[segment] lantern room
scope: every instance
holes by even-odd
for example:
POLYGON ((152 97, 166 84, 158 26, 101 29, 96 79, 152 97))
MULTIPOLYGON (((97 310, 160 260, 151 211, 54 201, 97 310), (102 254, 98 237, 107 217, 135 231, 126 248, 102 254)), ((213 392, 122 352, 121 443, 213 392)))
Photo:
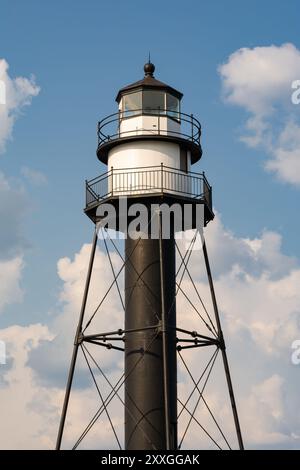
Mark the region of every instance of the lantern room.
POLYGON ((120 90, 116 99, 119 105, 120 121, 120 136, 124 137, 132 135, 155 134, 180 135, 180 102, 183 95, 173 88, 155 79, 153 75, 155 68, 153 64, 149 63, 144 65, 145 78, 120 90))
POLYGON ((135 196, 149 198, 160 196, 174 197, 181 201, 192 200, 205 200, 205 205, 209 206, 209 219, 212 215, 211 204, 211 189, 204 175, 192 172, 190 167, 202 157, 200 122, 192 115, 182 112, 181 105, 183 94, 174 88, 158 80, 154 76, 155 66, 149 62, 144 65, 144 75, 143 79, 126 86, 117 93, 116 100, 119 110, 99 121, 97 130, 98 136, 97 158, 107 166, 107 172, 101 176, 87 183, 87 199, 88 211, 102 201, 110 198, 127 197, 131 198, 135 196))
POLYGON ((110 167, 119 167, 128 168, 163 164, 183 171, 189 171, 191 165, 201 158, 202 152, 200 143, 201 129, 200 122, 191 115, 186 114, 181 111, 181 102, 183 94, 174 88, 158 80, 154 76, 155 66, 149 62, 144 65, 144 78, 121 89, 115 98, 118 105, 118 112, 109 116, 98 123, 98 145, 97 154, 99 159, 110 167))

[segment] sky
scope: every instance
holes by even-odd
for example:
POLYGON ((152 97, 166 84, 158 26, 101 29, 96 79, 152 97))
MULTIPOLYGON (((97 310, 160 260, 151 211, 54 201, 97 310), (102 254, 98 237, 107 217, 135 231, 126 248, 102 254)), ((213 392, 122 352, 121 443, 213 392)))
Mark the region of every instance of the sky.
MULTIPOLYGON (((300 448, 299 366, 291 363, 292 342, 300 338, 300 262, 298 205, 300 184, 300 106, 292 103, 292 82, 300 79, 299 5, 296 0, 286 3, 274 0, 244 2, 211 0, 150 2, 137 1, 55 0, 51 2, 0 0, 0 78, 6 85, 7 95, 6 104, 0 103, 0 340, 6 342, 8 363, 0 365, 0 406, 5 417, 0 422, 1 448, 53 448, 76 321, 79 309, 92 235, 92 224, 84 214, 84 181, 104 172, 106 167, 96 159, 96 125, 98 120, 117 110, 115 96, 120 88, 141 78, 149 52, 156 67, 155 76, 184 93, 182 110, 198 117, 202 125, 203 158, 192 170, 204 171, 213 188, 213 200, 216 217, 207 229, 206 236, 227 343, 246 446, 250 448, 300 448)), ((84 381, 74 392, 75 425, 68 428, 71 441, 85 417, 79 403, 90 400, 91 411, 95 405, 92 390, 84 381)), ((90 305, 94 304, 107 283, 103 248, 99 247, 90 305)), ((212 390, 211 397, 224 421, 228 414, 225 401, 212 390)), ((191 266, 198 286, 204 292, 207 287, 197 261, 191 266)), ((90 441, 110 445, 109 435, 99 429, 90 441)), ((121 308, 113 298, 110 306, 111 316, 118 322, 121 308)), ((105 358, 107 368, 114 376, 121 366, 105 358)), ((116 405, 114 420, 122 428, 122 419, 116 405)), ((196 445, 191 435, 189 446, 196 445)))

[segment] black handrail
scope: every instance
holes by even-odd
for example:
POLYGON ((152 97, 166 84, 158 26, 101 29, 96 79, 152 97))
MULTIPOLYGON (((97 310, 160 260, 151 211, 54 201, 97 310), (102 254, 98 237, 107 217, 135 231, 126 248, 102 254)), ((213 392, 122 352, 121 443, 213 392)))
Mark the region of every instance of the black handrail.
POLYGON ((99 120, 97 128, 98 142, 98 148, 102 145, 113 140, 128 136, 132 136, 134 131, 139 133, 136 135, 142 135, 140 132, 150 133, 150 131, 156 135, 167 136, 175 136, 190 141, 199 146, 200 146, 201 129, 201 125, 198 119, 192 114, 191 115, 181 112, 168 109, 152 108, 154 109, 141 109, 121 111, 109 115, 100 121, 99 120), (184 129, 178 131, 172 130, 162 130, 160 125, 156 131, 154 128, 139 128, 120 132, 120 125, 123 120, 136 117, 143 116, 157 116, 160 121, 161 117, 172 119, 179 123, 184 122, 190 126, 190 132, 187 133, 184 129), (111 133, 107 132, 110 130, 110 125, 112 125, 111 129, 111 133))
POLYGON ((165 193, 182 194, 185 198, 198 199, 203 199, 212 211, 212 189, 208 182, 204 173, 186 172, 170 167, 163 165, 155 166, 117 169, 113 168, 107 172, 93 179, 86 182, 86 208, 109 197, 120 195, 125 195, 142 194, 143 190, 147 194, 160 194, 165 193))

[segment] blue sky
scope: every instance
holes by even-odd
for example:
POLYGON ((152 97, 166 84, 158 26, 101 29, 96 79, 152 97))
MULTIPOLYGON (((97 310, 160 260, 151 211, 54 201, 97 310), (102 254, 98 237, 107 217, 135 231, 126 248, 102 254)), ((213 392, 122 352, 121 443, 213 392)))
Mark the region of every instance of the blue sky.
MULTIPOLYGON (((229 61, 230 55, 242 48, 279 47, 289 42, 300 50, 298 2, 293 0, 286 3, 277 0, 244 2, 236 1, 149 1, 65 1, 40 2, 36 0, 18 1, 2 0, 0 7, 0 59, 5 59, 9 66, 8 72, 11 79, 20 76, 30 78, 33 73, 40 92, 32 98, 32 104, 23 108, 13 127, 12 136, 0 158, 0 169, 13 190, 23 191, 16 208, 8 198, 7 207, 15 211, 20 225, 15 222, 21 235, 10 252, 2 250, 3 261, 22 252, 24 266, 20 283, 24 299, 18 303, 8 302, 0 319, 2 328, 18 325, 24 326, 37 323, 48 324, 58 308, 62 281, 57 274, 57 261, 65 257, 72 258, 92 236, 92 225, 82 211, 84 204, 84 181, 106 171, 96 158, 96 124, 98 120, 116 110, 115 96, 120 87, 142 78, 144 65, 149 51, 156 66, 156 77, 184 92, 183 111, 196 115, 201 120, 203 131, 203 157, 193 170, 205 171, 213 189, 213 201, 226 229, 233 232, 235 239, 255 239, 267 230, 282 235, 282 254, 296 261, 300 258, 298 208, 299 186, 264 168, 269 152, 264 145, 249 146, 239 138, 245 133, 246 121, 256 113, 232 98, 224 100, 225 73, 221 73, 219 67, 229 61), (45 176, 39 185, 24 176, 24 167, 45 176)), ((281 102, 285 115, 299 119, 299 110, 281 102)), ((276 134, 278 117, 276 113, 264 115, 276 134)), ((233 88, 228 87, 225 94, 232 96, 233 88)), ((5 218, 0 224, 8 226, 5 218)), ((286 100, 290 92, 287 87, 286 100)))
POLYGON ((27 280, 32 312, 37 320, 41 306, 53 301, 54 289, 49 291, 35 267, 43 264, 46 277, 55 285, 55 260, 72 253, 84 241, 90 240, 91 225, 82 213, 84 179, 94 177, 104 170, 95 157, 96 138, 95 127, 97 120, 116 109, 115 94, 120 87, 141 77, 143 65, 149 50, 156 65, 156 76, 180 89, 184 94, 183 108, 199 117, 202 123, 204 156, 197 169, 204 169, 213 187, 214 204, 228 226, 240 236, 251 236, 266 228, 285 233, 284 246, 287 253, 300 256, 295 215, 297 193, 294 189, 279 183, 261 169, 262 155, 246 148, 238 139, 238 129, 245 116, 243 111, 226 107, 220 99, 221 85, 217 69, 232 52, 240 48, 289 42, 299 43, 296 2, 289 2, 289 7, 284 7, 281 2, 252 2, 245 7, 239 1, 230 1, 225 8, 222 2, 171 2, 153 2, 151 8, 138 2, 88 2, 72 1, 42 3, 37 1, 15 2, 3 1, 0 37, 1 51, 10 65, 10 74, 28 76, 34 74, 41 91, 33 106, 26 110, 26 119, 20 119, 16 124, 13 141, 8 144, 6 154, 1 160, 1 167, 8 176, 19 176, 21 166, 28 166, 47 174, 48 184, 42 188, 30 188, 31 201, 34 207, 25 217, 25 230, 32 246, 27 280))

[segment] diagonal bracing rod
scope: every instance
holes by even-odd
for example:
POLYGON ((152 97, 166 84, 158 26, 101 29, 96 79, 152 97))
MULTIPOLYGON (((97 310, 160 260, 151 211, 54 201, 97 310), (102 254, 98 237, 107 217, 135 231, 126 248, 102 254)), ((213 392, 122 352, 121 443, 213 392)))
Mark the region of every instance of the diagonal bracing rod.
POLYGON ((74 374, 80 340, 80 336, 82 332, 82 328, 88 295, 91 277, 95 255, 98 238, 98 233, 97 226, 95 226, 95 230, 92 245, 88 269, 85 286, 83 297, 78 324, 75 336, 73 351, 69 372, 64 400, 60 422, 57 439, 56 446, 56 450, 60 450, 63 433, 70 395, 74 374))

